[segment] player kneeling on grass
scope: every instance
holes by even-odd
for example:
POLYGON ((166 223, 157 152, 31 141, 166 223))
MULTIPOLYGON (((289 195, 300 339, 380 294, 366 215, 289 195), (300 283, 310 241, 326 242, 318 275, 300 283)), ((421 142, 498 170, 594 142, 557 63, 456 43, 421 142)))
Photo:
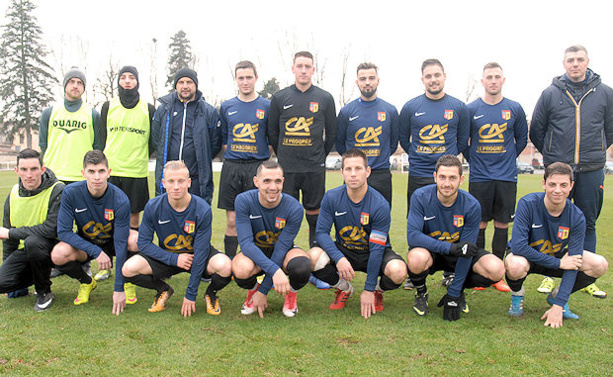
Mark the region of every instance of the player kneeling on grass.
POLYGON ((366 184, 371 171, 367 163, 367 156, 359 149, 350 149, 342 155, 342 173, 345 184, 329 191, 324 195, 316 230, 316 239, 320 247, 313 247, 309 252, 314 276, 336 288, 336 298, 329 308, 335 310, 344 308, 347 300, 353 293, 354 289, 350 282, 355 276, 355 271, 367 272, 364 290, 360 297, 362 317, 367 318, 383 309, 383 291, 397 289, 407 276, 407 267, 402 257, 392 250, 388 241, 388 234, 391 220, 389 203, 381 194, 366 184), (333 223, 336 234, 336 243, 332 240, 330 233, 333 223))
POLYGON ((91 291, 96 288, 96 281, 83 270, 82 265, 93 259, 97 261, 100 269, 111 269, 111 257, 116 256, 116 274, 114 288, 112 313, 118 315, 124 310, 126 303, 131 304, 137 302, 134 288, 131 284, 125 283, 121 270, 125 260, 137 250, 136 237, 129 237, 130 231, 129 199, 119 188, 107 182, 111 172, 106 156, 100 150, 91 150, 84 155, 82 174, 85 180, 68 185, 63 191, 58 218, 57 230, 60 241, 51 251, 51 259, 60 270, 81 283, 74 305, 80 305, 88 302, 91 291), (73 232, 73 226, 76 222, 77 232, 73 232))
POLYGON ((580 318, 569 309, 568 300, 571 294, 593 283, 607 271, 608 264, 604 257, 583 249, 586 223, 583 213, 567 198, 573 187, 573 169, 563 162, 554 162, 545 169, 543 185, 545 193, 531 193, 520 199, 518 203, 509 251, 505 260, 507 282, 511 289, 511 305, 508 313, 513 316, 520 316, 524 314, 523 301, 525 293, 523 282, 528 274, 535 273, 555 277, 563 277, 560 286, 548 296, 547 303, 552 306, 542 317, 546 326, 557 328, 563 326, 563 319, 576 319, 580 318))
POLYGON ((231 261, 226 255, 221 253, 210 245, 212 214, 210 205, 203 199, 188 192, 191 182, 188 169, 183 161, 170 161, 165 165, 162 182, 166 193, 151 199, 145 206, 143 218, 139 231, 138 246, 141 253, 133 257, 124 265, 123 272, 127 280, 139 286, 157 291, 155 301, 148 310, 153 313, 166 309, 166 302, 174 293, 174 289, 162 280, 182 272, 190 272, 191 274, 181 310, 183 316, 191 316, 196 310, 195 303, 201 278, 212 278, 204 297, 208 314, 218 316, 221 312, 217 292, 225 287, 231 280, 231 261), (159 241, 159 247, 153 243, 154 232, 159 241))
POLYGON ((412 197, 407 223, 407 240, 410 247, 407 257, 410 279, 414 284, 416 291, 413 309, 420 316, 424 316, 429 312, 426 277, 439 271, 455 272, 454 280, 448 288, 448 292, 440 301, 438 306, 444 306, 443 319, 453 321, 460 319, 460 312, 469 313, 465 299, 464 288, 487 287, 501 280, 504 274, 504 266, 502 261, 494 255, 476 246, 481 218, 481 209, 478 201, 466 191, 458 189, 463 181, 461 162, 455 155, 443 155, 438 159, 434 174, 435 184, 423 187, 415 191, 412 197))
POLYGON ((248 290, 247 298, 241 309, 242 314, 246 315, 257 311, 262 318, 267 305, 267 295, 273 285, 278 294, 286 296, 282 314, 288 317, 293 317, 298 313, 297 300, 297 291, 308 283, 311 271, 309 259, 304 251, 294 245, 294 240, 300 228, 303 216, 302 206, 294 197, 282 193, 284 180, 283 170, 277 162, 269 160, 260 165, 253 180, 257 188, 238 195, 235 201, 237 231, 241 252, 233 258, 232 267, 236 283, 241 287, 248 290), (257 276, 266 273, 261 285, 257 284, 257 276))

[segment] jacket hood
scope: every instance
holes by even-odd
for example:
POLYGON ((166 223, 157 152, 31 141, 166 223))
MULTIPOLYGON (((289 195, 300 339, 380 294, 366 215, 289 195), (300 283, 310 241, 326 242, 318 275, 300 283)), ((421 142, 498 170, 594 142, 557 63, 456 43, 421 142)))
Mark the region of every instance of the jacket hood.
POLYGON ((55 175, 51 169, 47 168, 45 172, 42 176, 42 181, 40 186, 36 189, 31 191, 26 189, 22 184, 21 179, 19 179, 19 195, 22 197, 27 197, 36 195, 55 184, 58 180, 55 175))
POLYGON ((565 74, 560 76, 554 77, 551 84, 563 90, 566 90, 568 85, 572 85, 574 84, 580 86, 584 86, 589 89, 595 87, 601 83, 601 79, 599 75, 588 68, 586 75, 587 79, 585 83, 581 83, 577 84, 569 80, 565 74))

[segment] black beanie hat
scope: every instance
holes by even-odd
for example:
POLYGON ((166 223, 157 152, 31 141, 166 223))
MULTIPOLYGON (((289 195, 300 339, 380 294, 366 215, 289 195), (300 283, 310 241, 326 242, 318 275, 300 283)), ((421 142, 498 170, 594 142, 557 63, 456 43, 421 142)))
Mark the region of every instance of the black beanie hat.
POLYGON ((123 74, 127 72, 132 73, 135 77, 137 81, 136 88, 140 87, 139 86, 140 81, 137 69, 133 66, 125 66, 121 68, 118 75, 118 85, 119 83, 119 79, 121 76, 123 74))
POLYGON ((197 90, 198 88, 198 80, 196 71, 193 70, 189 68, 182 68, 176 71, 173 87, 175 90, 176 88, 177 83, 181 78, 186 77, 190 78, 195 83, 196 87, 197 90))

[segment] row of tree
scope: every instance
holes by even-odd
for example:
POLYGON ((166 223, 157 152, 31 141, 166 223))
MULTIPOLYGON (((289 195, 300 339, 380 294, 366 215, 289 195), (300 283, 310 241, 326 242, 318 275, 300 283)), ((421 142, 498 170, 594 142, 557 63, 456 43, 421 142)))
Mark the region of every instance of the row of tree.
MULTIPOLYGON (((32 148, 32 134, 38 130, 39 118, 43 109, 51 105, 54 99, 54 91, 59 83, 58 76, 53 68, 48 62, 49 51, 43 42, 43 33, 33 13, 37 6, 30 0, 12 0, 6 12, 7 23, 3 25, 2 40, 0 47, 0 131, 10 143, 16 135, 25 134, 27 146, 32 148)), ((171 88, 176 70, 185 67, 196 68, 198 59, 192 52, 190 42, 185 32, 180 30, 171 39, 168 50, 166 87, 171 88)), ((110 59, 105 73, 96 79, 93 90, 100 102, 108 101, 115 95, 117 87, 117 77, 120 67, 110 59)), ((274 78, 265 82, 264 88, 259 94, 269 99, 279 88, 279 82, 274 78)), ((151 86, 153 98, 157 98, 157 77, 155 67, 151 67, 151 86)), ((153 39, 153 47, 157 50, 157 40, 153 39)))

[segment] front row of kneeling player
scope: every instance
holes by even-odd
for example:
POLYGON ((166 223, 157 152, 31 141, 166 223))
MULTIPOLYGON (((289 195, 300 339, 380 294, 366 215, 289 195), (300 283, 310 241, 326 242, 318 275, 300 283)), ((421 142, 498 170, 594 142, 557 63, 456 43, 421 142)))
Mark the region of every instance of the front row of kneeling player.
POLYGON ((607 271, 607 262, 603 257, 582 249, 585 226, 583 214, 566 198, 573 185, 573 171, 567 164, 555 163, 547 167, 544 178, 544 193, 530 194, 519 200, 512 237, 505 262, 475 245, 480 221, 480 204, 468 193, 458 188, 463 180, 461 161, 449 154, 439 159, 434 174, 436 184, 417 189, 412 199, 407 224, 407 240, 410 247, 406 263, 390 246, 388 236, 391 218, 389 203, 366 183, 370 170, 363 152, 353 149, 343 154, 342 174, 346 184, 325 193, 316 230, 317 246, 306 252, 294 244, 303 217, 302 206, 291 196, 282 194, 284 178, 282 168, 274 160, 262 163, 253 179, 257 188, 239 195, 235 202, 237 231, 242 253, 231 259, 211 246, 211 208, 204 200, 188 193, 190 182, 188 168, 180 161, 169 161, 164 170, 163 183, 166 193, 148 201, 139 233, 129 230, 129 204, 126 195, 107 181, 110 174, 106 158, 99 150, 86 153, 83 166, 84 181, 68 185, 64 191, 51 172, 43 167, 37 152, 28 149, 19 154, 16 171, 21 181, 12 191, 5 205, 5 227, 0 228, 0 238, 5 239, 5 260, 0 269, 0 292, 12 292, 34 284, 38 293, 35 310, 48 310, 53 300, 48 277, 52 262, 81 283, 75 305, 86 303, 97 283, 80 267, 83 262, 96 259, 100 268, 110 268, 115 254, 116 270, 112 312, 117 315, 136 300, 134 285, 156 290, 156 298, 149 312, 161 311, 175 291, 163 280, 180 272, 192 272, 181 310, 183 316, 190 316, 196 309, 195 301, 201 277, 212 278, 204 297, 208 314, 217 315, 221 312, 217 292, 230 283, 232 274, 239 286, 249 290, 241 312, 247 315, 257 311, 262 317, 267 305, 267 295, 272 287, 285 298, 283 314, 292 318, 298 311, 296 292, 307 284, 311 273, 336 289, 335 298, 329 309, 342 309, 354 290, 350 282, 358 271, 366 272, 366 282, 360 298, 362 316, 366 318, 383 309, 383 291, 399 288, 408 273, 416 288, 413 310, 422 317, 428 313, 428 294, 425 284, 427 275, 441 270, 455 273, 455 279, 438 305, 443 307, 444 319, 454 321, 469 310, 463 292, 466 287, 487 287, 505 276, 512 290, 510 315, 523 315, 523 281, 529 272, 562 277, 562 284, 547 299, 552 308, 544 314, 545 325, 560 327, 564 318, 579 318, 569 310, 567 301, 570 294, 592 283, 607 271), (59 242, 55 238, 52 229, 56 220, 59 242), (49 258, 39 251, 53 247, 49 258), (329 234, 334 223, 336 242, 329 234), (260 285, 256 277, 263 274, 264 278, 260 285), (153 244, 154 232, 160 245, 153 244))

